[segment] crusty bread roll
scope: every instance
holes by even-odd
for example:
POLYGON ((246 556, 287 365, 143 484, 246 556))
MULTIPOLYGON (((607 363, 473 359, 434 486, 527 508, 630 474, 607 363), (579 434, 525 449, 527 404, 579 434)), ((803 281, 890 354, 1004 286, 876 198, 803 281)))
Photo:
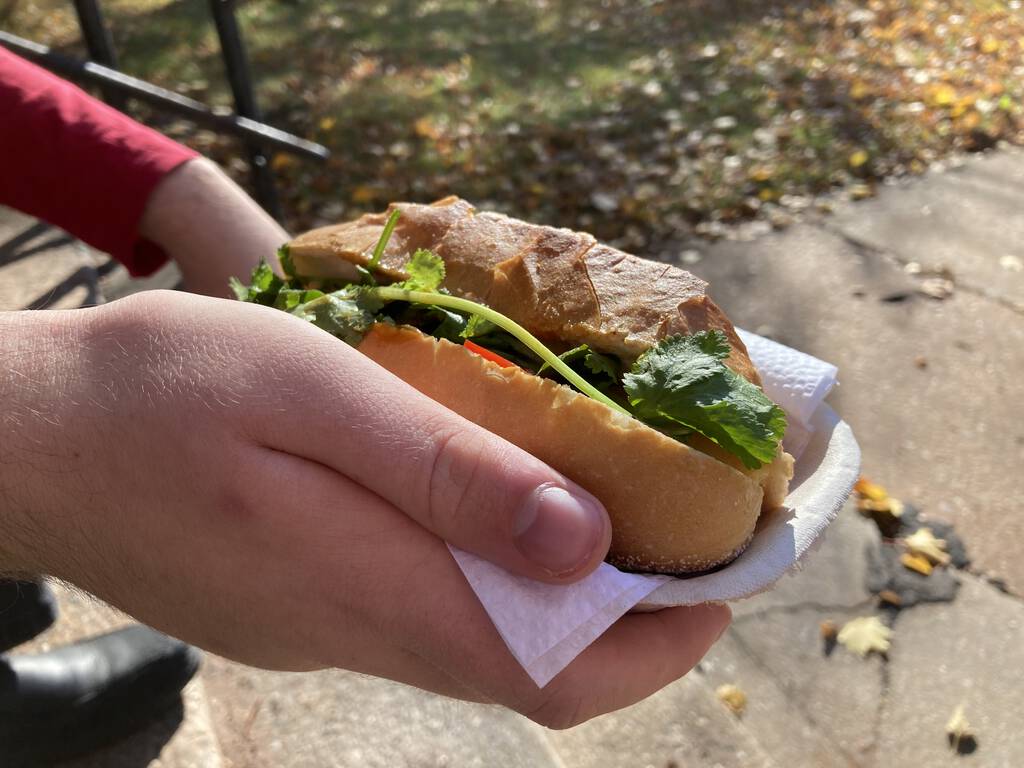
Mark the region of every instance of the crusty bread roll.
POLYGON ((762 489, 755 480, 709 456, 691 448, 562 385, 515 368, 504 368, 448 341, 434 339, 414 329, 377 324, 364 339, 359 350, 431 398, 543 460, 602 500, 611 518, 613 535, 608 561, 629 570, 676 574, 700 572, 730 561, 742 551, 750 539, 761 509, 762 489))
MULTIPOLYGON (((707 294, 707 282, 677 267, 642 259, 596 242, 589 234, 526 223, 497 213, 477 212, 467 202, 451 196, 430 205, 395 203, 387 210, 400 209, 401 216, 380 262, 380 272, 395 281, 407 277, 402 268, 417 248, 428 249, 444 260, 447 273, 444 286, 454 294, 484 303, 516 321, 543 340, 566 349, 585 343, 630 362, 665 336, 718 329, 727 335, 732 352, 726 363, 738 373, 759 386, 761 380, 732 324, 707 294)), ((299 275, 359 279, 353 265, 367 264, 389 214, 367 214, 354 221, 316 229, 296 237, 288 247, 299 275)))
MULTIPOLYGON (((606 506, 613 522, 612 563, 631 570, 678 574, 700 572, 730 561, 748 544, 760 511, 782 505, 793 470, 793 459, 780 450, 774 461, 755 470, 744 468, 738 459, 697 434, 686 445, 562 385, 515 368, 507 370, 449 342, 436 340, 417 331, 378 325, 363 339, 360 350, 435 400, 529 451, 595 494, 606 506)), ((292 240, 288 250, 298 276, 359 280, 355 266, 367 264, 392 209, 402 212, 379 265, 379 274, 396 281, 407 277, 402 267, 417 249, 428 249, 445 260, 445 288, 455 295, 482 302, 521 324, 558 352, 586 343, 602 353, 617 355, 626 366, 665 336, 717 329, 725 334, 732 350, 725 364, 758 386, 761 380, 733 326, 707 295, 707 283, 676 267, 641 259, 596 242, 591 235, 530 224, 498 214, 477 211, 466 202, 452 196, 430 205, 396 203, 385 213, 364 215, 355 221, 314 230, 292 240)))

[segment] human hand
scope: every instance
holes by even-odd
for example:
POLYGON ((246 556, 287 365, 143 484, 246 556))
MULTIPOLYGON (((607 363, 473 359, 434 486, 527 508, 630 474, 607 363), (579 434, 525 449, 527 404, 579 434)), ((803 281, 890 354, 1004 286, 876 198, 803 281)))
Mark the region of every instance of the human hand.
POLYGON ((436 404, 347 346, 303 321, 264 307, 155 291, 88 311, 5 315, 0 339, 36 339, 0 360, 15 373, 3 395, 12 415, 0 423, 0 489, 6 489, 7 542, 0 545, 8 569, 47 572, 77 584, 158 628, 209 650, 254 665, 283 669, 338 667, 397 680, 451 696, 503 704, 553 728, 569 726, 640 700, 690 670, 727 625, 730 611, 720 605, 625 616, 541 691, 512 657, 443 543, 449 541, 518 573, 556 583, 578 579, 595 568, 607 550, 611 533, 604 509, 584 491, 529 455, 436 404))

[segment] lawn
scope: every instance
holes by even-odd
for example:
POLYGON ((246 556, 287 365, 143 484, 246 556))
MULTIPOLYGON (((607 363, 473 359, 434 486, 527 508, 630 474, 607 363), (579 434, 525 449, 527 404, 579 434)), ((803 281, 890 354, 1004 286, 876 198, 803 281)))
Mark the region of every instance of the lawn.
MULTIPOLYGON (((393 199, 428 200, 454 192, 479 204, 548 223, 577 227, 636 252, 669 255, 696 234, 715 237, 736 222, 755 219, 783 227, 795 211, 826 207, 839 196, 865 197, 884 178, 917 173, 950 153, 983 150, 1001 141, 1024 143, 1024 14, 1018 1, 919 0, 854 2, 660 2, 656 0, 418 0, 361 1, 253 0, 240 4, 239 14, 259 86, 259 97, 271 123, 326 144, 334 155, 322 166, 280 155, 273 161, 282 181, 290 226, 297 229, 381 207, 393 199)), ((124 70, 214 104, 231 104, 207 7, 201 0, 107 0, 104 5, 124 70)), ((0 0, 0 27, 71 52, 82 51, 69 1, 0 0)), ((146 113, 138 113, 216 158, 244 178, 236 142, 146 113)))

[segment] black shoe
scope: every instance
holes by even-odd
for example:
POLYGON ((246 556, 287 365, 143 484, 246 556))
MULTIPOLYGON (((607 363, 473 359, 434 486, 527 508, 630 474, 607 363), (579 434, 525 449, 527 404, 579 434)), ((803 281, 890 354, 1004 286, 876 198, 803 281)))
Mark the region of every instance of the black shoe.
POLYGON ((179 700, 180 691, 196 672, 201 656, 196 649, 139 624, 44 653, 0 658, 0 765, 40 765, 52 761, 81 755, 119 739, 150 723, 179 700))
POLYGON ((57 615, 57 605, 54 595, 46 584, 32 581, 14 581, 2 580, 0 584, 0 653, 31 639, 41 633, 52 625, 57 615))

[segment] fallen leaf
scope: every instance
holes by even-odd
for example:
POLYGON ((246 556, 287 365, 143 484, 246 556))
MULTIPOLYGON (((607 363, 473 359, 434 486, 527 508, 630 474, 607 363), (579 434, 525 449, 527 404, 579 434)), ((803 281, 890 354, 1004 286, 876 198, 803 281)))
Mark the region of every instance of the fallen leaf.
POLYGON ((888 605, 898 607, 902 605, 903 601, 899 594, 891 590, 886 589, 878 593, 878 597, 880 601, 888 605))
POLYGON ((864 81, 855 81, 850 89, 850 95, 853 99, 858 100, 862 99, 869 95, 871 90, 869 86, 864 81))
POLYGON ((872 482, 867 477, 859 477, 854 486, 854 492, 863 497, 876 501, 885 501, 888 497, 888 491, 882 486, 872 482))
POLYGON ((903 501, 890 497, 880 501, 865 498, 858 501, 858 507, 862 512, 877 513, 883 513, 895 518, 901 517, 904 509, 903 501))
POLYGON ((318 124, 321 131, 328 132, 334 128, 336 124, 336 118, 329 116, 321 119, 318 124))
POLYGON ((945 278, 937 277, 931 277, 922 281, 918 288, 919 292, 929 297, 941 300, 947 298, 953 294, 954 290, 954 285, 953 281, 945 278))
POLYGON ((940 84, 933 87, 929 95, 929 99, 932 105, 943 107, 952 105, 956 101, 957 95, 956 90, 951 86, 947 84, 940 84))
POLYGON ((933 566, 929 559, 925 556, 908 552, 904 552, 900 557, 900 561, 903 566, 924 576, 929 576, 933 570, 933 566))
POLYGON ((824 620, 820 623, 819 628, 820 634, 823 640, 831 640, 837 637, 839 630, 838 624, 831 620, 824 620))
POLYGON ((838 634, 838 642, 852 652, 864 657, 873 652, 884 654, 890 649, 892 630, 884 625, 877 616, 855 618, 845 624, 838 634))
POLYGON ((864 150, 857 150, 850 155, 848 160, 849 164, 852 168, 859 168, 869 161, 869 154, 864 150))
POLYGON ((959 704, 946 725, 946 731, 949 743, 953 750, 959 752, 975 742, 975 737, 965 716, 965 705, 959 704))
POLYGON ((903 541, 908 553, 925 557, 933 564, 946 565, 950 562, 950 557, 945 550, 947 549, 947 542, 943 539, 936 538, 930 527, 921 527, 903 541))
POLYGON ((747 696, 740 688, 732 684, 726 684, 719 686, 716 690, 716 697, 735 715, 741 715, 745 709, 747 702, 747 696))
POLYGON ((271 168, 275 171, 281 171, 296 165, 298 161, 293 155, 287 154, 279 153, 274 155, 271 161, 271 168))
POLYGON ((424 138, 435 140, 439 138, 441 134, 440 131, 429 116, 425 116, 416 120, 413 125, 414 130, 417 135, 424 138))
POLYGON ((855 200, 862 200, 873 196, 874 192, 871 186, 867 184, 859 183, 861 184, 855 184, 850 187, 850 191, 851 197, 855 200))

